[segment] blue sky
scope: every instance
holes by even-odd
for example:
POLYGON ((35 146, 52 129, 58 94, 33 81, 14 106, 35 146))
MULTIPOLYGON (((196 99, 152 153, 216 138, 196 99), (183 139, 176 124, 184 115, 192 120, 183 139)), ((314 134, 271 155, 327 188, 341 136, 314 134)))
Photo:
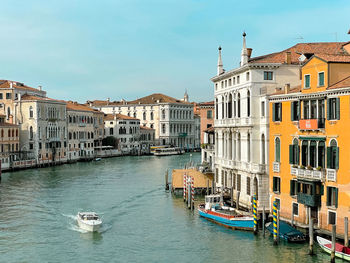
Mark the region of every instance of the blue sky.
POLYGON ((97 1, 81 0, 40 1, 20 0, 2 0, 0 20, 0 54, 1 62, 0 78, 19 81, 35 87, 42 85, 49 97, 84 102, 89 99, 105 99, 110 96, 111 100, 134 99, 157 92, 180 98, 187 88, 191 100, 198 101, 212 100, 213 94, 212 84, 209 79, 216 74, 217 48, 220 44, 223 48, 223 63, 225 69, 231 69, 238 65, 241 50, 243 29, 247 32, 247 46, 253 48, 253 56, 279 51, 300 42, 341 41, 350 41, 349 28, 350 0, 338 1, 257 1, 247 0, 243 1, 183 0, 101 0, 97 1))

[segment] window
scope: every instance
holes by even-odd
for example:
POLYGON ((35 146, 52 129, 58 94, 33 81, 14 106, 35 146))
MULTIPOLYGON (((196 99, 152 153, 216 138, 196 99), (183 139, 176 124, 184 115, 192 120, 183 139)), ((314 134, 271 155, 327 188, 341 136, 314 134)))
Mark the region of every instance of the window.
POLYGON ((281 205, 280 204, 280 199, 276 198, 275 200, 277 205, 276 208, 277 206, 277 210, 280 210, 281 205))
POLYGON ((299 101, 293 101, 291 104, 291 121, 298 121, 300 118, 300 105, 299 101))
POLYGON ((3 99, 3 93, 0 93, 0 99, 3 99))
POLYGON ((339 167, 339 147, 337 147, 337 143, 335 139, 331 140, 330 145, 331 146, 327 147, 327 168, 334 169, 338 169, 339 167))
POLYGON ((310 75, 304 75, 304 88, 310 88, 310 75))
POLYGON ((338 206, 338 188, 334 187, 327 187, 327 206, 331 206, 336 207, 338 206))
POLYGON ((305 119, 309 119, 310 115, 310 109, 309 104, 310 106, 310 101, 306 100, 308 101, 303 101, 303 118, 305 119))
POLYGON ((240 84, 240 76, 237 76, 237 84, 240 84))
POLYGON ((251 195, 251 187, 250 183, 251 183, 250 177, 247 177, 247 190, 246 188, 247 192, 247 195, 251 195))
POLYGON ((280 189, 281 179, 278 177, 273 177, 273 192, 278 193, 280 193, 280 189))
POLYGON ((265 117, 265 101, 262 101, 261 104, 261 117, 265 117))
POLYGON ((150 119, 153 120, 154 119, 154 115, 152 111, 150 114, 150 119))
POLYGON ((212 119, 212 114, 213 116, 212 111, 212 110, 207 110, 207 119, 212 119))
POLYGON ((292 211, 293 215, 298 216, 298 203, 293 203, 292 206, 292 211))
POLYGON ((146 120, 146 112, 143 112, 143 120, 146 120))
POLYGON ((162 119, 165 119, 166 114, 165 116, 165 110, 163 108, 162 113, 162 119))
POLYGON ((271 71, 264 71, 264 80, 273 80, 273 72, 271 71))
POLYGON ((29 149, 32 150, 33 150, 33 143, 30 143, 29 145, 29 149))
POLYGON ((29 134, 30 140, 33 140, 33 128, 34 127, 30 126, 29 134))
POLYGON ((165 134, 166 132, 166 125, 164 124, 162 124, 162 133, 165 134))
POLYGON ((338 98, 331 98, 327 99, 327 119, 330 120, 339 120, 340 118, 340 99, 338 98))
POLYGON ((325 168, 325 143, 323 142, 319 142, 318 145, 318 167, 325 168))
POLYGON ((237 174, 237 182, 236 180, 237 187, 237 191, 241 191, 241 175, 239 174, 237 174))
POLYGON ((240 119, 241 115, 241 104, 240 95, 238 92, 237 107, 237 117, 239 117, 240 119))
POLYGON ((296 196, 298 192, 298 184, 296 180, 290 180, 290 195, 292 196, 296 196))
POLYGON ((246 74, 246 81, 249 81, 250 77, 250 73, 248 71, 246 74))
POLYGON ((318 75, 318 87, 320 87, 324 86, 324 72, 319 72, 318 75))
POLYGON ((280 140, 278 136, 275 140, 275 162, 280 162, 280 140))
POLYGON ((274 122, 281 121, 282 121, 282 104, 280 103, 273 103, 272 106, 272 112, 273 110, 272 115, 273 113, 272 119, 274 122))
POLYGON ((114 132, 113 128, 110 128, 109 134, 112 135, 113 135, 114 132))
POLYGON ((248 90, 247 95, 247 116, 250 117, 250 93, 248 90))
POLYGON ((6 93, 6 99, 11 99, 11 93, 6 93))
POLYGON ((231 86, 232 86, 232 81, 231 77, 228 81, 228 85, 231 86))
POLYGON ((29 111, 29 117, 32 118, 33 118, 33 108, 34 107, 30 106, 29 111))
POLYGON ((328 224, 335 225, 336 223, 336 213, 333 211, 328 211, 328 224))
POLYGON ((301 162, 304 167, 306 167, 308 164, 308 143, 305 139, 303 142, 302 140, 301 153, 301 160, 302 158, 301 162))

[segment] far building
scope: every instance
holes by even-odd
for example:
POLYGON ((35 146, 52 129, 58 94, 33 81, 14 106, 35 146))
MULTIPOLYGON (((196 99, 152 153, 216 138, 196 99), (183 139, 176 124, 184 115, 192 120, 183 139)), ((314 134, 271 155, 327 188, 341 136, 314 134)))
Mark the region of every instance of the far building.
POLYGON ((13 161, 18 160, 19 144, 19 126, 11 123, 6 122, 6 115, 0 115, 0 152, 1 168, 4 169, 8 168, 12 168, 12 165, 13 161))

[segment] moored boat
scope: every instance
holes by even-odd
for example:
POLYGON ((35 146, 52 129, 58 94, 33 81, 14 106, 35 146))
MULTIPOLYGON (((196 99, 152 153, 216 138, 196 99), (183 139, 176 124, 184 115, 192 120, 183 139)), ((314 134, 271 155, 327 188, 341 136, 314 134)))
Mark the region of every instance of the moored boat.
POLYGON ((80 228, 91 232, 98 231, 102 223, 102 221, 98 215, 94 212, 79 212, 77 216, 77 221, 80 228))
POLYGON ((155 149, 154 153, 152 153, 156 156, 163 156, 176 155, 180 155, 184 153, 185 151, 182 149, 178 147, 169 147, 167 148, 161 148, 155 149))
MULTIPOLYGON (((335 246, 335 256, 339 258, 343 259, 347 261, 350 261, 350 248, 346 247, 345 246, 338 243, 336 243, 335 246)), ((326 239, 319 236, 317 236, 317 241, 320 246, 322 250, 329 254, 331 254, 332 248, 332 242, 326 239)))
MULTIPOLYGON (((282 221, 280 221, 279 226, 279 237, 289 242, 297 243, 301 243, 306 241, 306 237, 303 233, 286 223, 282 221)), ((270 222, 266 224, 267 231, 268 230, 272 235, 273 233, 273 224, 270 222)))
POLYGON ((239 212, 235 209, 229 207, 223 206, 223 199, 221 195, 209 195, 205 197, 205 204, 199 205, 198 209, 199 215, 207 219, 216 223, 232 229, 236 229, 252 231, 254 230, 254 218, 250 214, 246 214, 242 212, 239 212))

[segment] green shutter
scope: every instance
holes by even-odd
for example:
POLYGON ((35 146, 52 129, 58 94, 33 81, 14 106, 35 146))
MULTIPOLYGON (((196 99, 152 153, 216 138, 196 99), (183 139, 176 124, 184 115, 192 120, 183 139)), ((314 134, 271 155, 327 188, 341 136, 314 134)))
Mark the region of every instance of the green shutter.
POLYGON ((276 179, 277 178, 273 177, 273 192, 277 191, 276 190, 276 179))
POLYGON ((327 186, 327 196, 326 205, 329 206, 330 206, 331 196, 330 189, 331 188, 327 186))
POLYGON ((327 120, 330 120, 331 118, 331 99, 327 99, 327 120))
POLYGON ((338 188, 334 188, 335 194, 335 206, 337 209, 338 205, 338 188))
POLYGON ((331 147, 327 147, 327 168, 331 168, 331 149, 332 151, 331 147))
POLYGON ((273 103, 272 106, 272 121, 275 122, 275 103, 273 103))
POLYGON ((278 121, 282 122, 282 103, 280 103, 280 120, 278 121))
POLYGON ((295 181, 294 180, 290 180, 290 195, 293 196, 295 192, 295 181))
POLYGON ((295 164, 299 165, 300 159, 300 146, 296 145, 295 146, 297 154, 296 157, 295 164))
POLYGON ((339 120, 340 120, 340 98, 336 98, 336 119, 339 120))
POLYGON ((339 169, 339 147, 337 147, 335 148, 336 152, 335 167, 335 169, 339 169))
POLYGON ((294 164, 295 163, 294 160, 294 145, 289 145, 289 162, 290 164, 294 164))
POLYGON ((324 185, 322 183, 321 187, 321 191, 320 194, 323 195, 324 195, 324 185))
POLYGON ((294 111, 295 103, 293 102, 291 102, 291 121, 294 121, 295 120, 294 111))
POLYGON ((296 105, 297 103, 297 120, 300 120, 301 118, 301 105, 300 101, 297 101, 296 105))

